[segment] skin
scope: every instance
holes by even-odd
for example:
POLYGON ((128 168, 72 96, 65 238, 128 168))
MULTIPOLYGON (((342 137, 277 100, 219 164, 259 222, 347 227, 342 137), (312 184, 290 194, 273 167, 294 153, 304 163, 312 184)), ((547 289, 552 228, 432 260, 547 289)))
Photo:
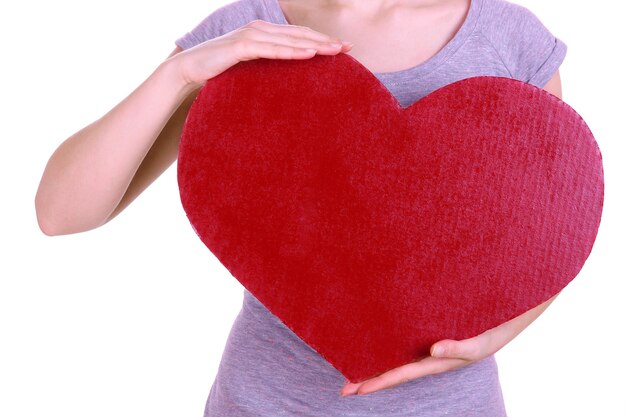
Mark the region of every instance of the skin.
MULTIPOLYGON (((417 65, 437 53, 452 37, 464 20, 470 0, 306 0, 282 0, 280 4, 290 25, 279 25, 261 21, 253 21, 237 29, 184 51, 178 47, 130 94, 104 115, 63 141, 51 156, 45 168, 35 198, 35 207, 39 226, 43 233, 52 236, 83 232, 102 226, 117 216, 176 160, 180 137, 187 112, 204 83, 239 62, 259 58, 284 59, 307 59, 317 54, 349 53, 372 72, 391 72, 417 65)), ((366 394, 395 386, 413 379, 458 368, 482 359, 498 351, 538 317, 554 299, 553 298, 512 320, 473 338, 460 341, 444 340, 432 345, 431 355, 356 384, 347 383, 341 390, 341 395, 366 394)), ((556 96, 562 97, 559 72, 543 88, 556 96)))
POLYGON ((349 46, 332 37, 305 27, 281 25, 255 20, 219 37, 209 40, 183 51, 178 45, 163 62, 131 93, 102 117, 78 131, 62 142, 49 159, 42 176, 35 198, 35 206, 38 224, 44 234, 52 236, 84 232, 104 225, 120 213, 176 160, 180 137, 186 116, 191 105, 204 83, 239 62, 260 58, 277 59, 308 59, 317 54, 329 55, 348 50, 349 46))

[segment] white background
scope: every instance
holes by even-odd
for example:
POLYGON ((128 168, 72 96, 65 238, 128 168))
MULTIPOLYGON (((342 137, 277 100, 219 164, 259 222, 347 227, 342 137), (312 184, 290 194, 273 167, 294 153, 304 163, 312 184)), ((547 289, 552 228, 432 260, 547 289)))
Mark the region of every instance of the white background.
MULTIPOLYGON (((64 139, 107 112, 140 84, 173 49, 174 41, 225 1, 187 0, 182 3, 110 0, 106 2, 54 0, 4 4, 0 17, 2 52, 1 96, 2 138, 0 242, 0 416, 23 417, 120 417, 201 416, 232 323, 241 306, 243 287, 229 274, 194 234, 180 205, 174 165, 119 217, 106 226, 86 233, 55 237, 44 236, 37 227, 33 200, 47 158, 64 139)), ((593 131, 605 157, 606 197, 602 224, 593 252, 578 277, 563 292, 553 305, 529 328, 497 354, 509 416, 572 416, 603 417, 626 416, 626 376, 624 332, 626 306, 624 223, 625 201, 624 68, 618 60, 625 36, 622 13, 612 8, 619 2, 562 0, 521 0, 517 2, 531 9, 570 49, 561 70, 565 101, 581 114, 593 131)))

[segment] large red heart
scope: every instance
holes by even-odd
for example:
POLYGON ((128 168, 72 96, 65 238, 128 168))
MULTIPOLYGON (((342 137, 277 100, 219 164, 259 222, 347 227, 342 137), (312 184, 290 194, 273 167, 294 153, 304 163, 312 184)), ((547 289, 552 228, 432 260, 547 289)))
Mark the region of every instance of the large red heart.
POLYGON ((439 89, 404 109, 370 71, 346 53, 301 60, 261 59, 239 63, 206 83, 189 111, 179 149, 178 178, 182 204, 196 233, 223 265, 274 314, 353 383, 427 355, 430 344, 445 338, 465 339, 509 320, 557 294, 577 275, 591 250, 599 225, 603 201, 603 177, 601 155, 592 134, 580 116, 563 101, 537 87, 513 79, 483 76, 465 79, 439 89))

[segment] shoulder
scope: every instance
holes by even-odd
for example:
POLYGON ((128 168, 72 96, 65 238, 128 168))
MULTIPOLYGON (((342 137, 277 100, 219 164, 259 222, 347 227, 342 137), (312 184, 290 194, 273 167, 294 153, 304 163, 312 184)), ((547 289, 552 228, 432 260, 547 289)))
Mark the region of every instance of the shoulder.
POLYGON ((198 23, 188 32, 176 39, 175 44, 185 49, 187 49, 197 44, 222 35, 238 28, 249 22, 258 19, 270 21, 271 17, 268 11, 266 0, 235 0, 212 11, 198 23))
POLYGON ((483 4, 481 12, 479 29, 485 37, 495 44, 501 47, 520 47, 519 42, 532 42, 534 38, 541 40, 547 29, 533 12, 524 6, 504 0, 482 0, 483 4))
POLYGON ((217 9, 203 20, 208 26, 212 26, 213 31, 218 36, 236 29, 255 19, 266 19, 267 17, 265 0, 236 0, 217 9))
POLYGON ((548 81, 558 68, 564 59, 567 49, 566 44, 553 35, 536 14, 524 6, 505 0, 482 0, 483 4, 478 29, 496 51, 509 71, 512 77, 522 81, 532 83, 541 87, 548 81))

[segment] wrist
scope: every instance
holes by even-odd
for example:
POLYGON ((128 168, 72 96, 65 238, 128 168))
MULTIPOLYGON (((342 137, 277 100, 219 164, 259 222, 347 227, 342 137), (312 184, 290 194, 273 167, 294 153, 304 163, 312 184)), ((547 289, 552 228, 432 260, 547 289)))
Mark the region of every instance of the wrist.
POLYGON ((185 98, 194 91, 202 86, 191 82, 185 78, 183 68, 183 60, 179 53, 165 60, 160 64, 155 72, 156 73, 168 80, 168 82, 183 99, 185 98))

